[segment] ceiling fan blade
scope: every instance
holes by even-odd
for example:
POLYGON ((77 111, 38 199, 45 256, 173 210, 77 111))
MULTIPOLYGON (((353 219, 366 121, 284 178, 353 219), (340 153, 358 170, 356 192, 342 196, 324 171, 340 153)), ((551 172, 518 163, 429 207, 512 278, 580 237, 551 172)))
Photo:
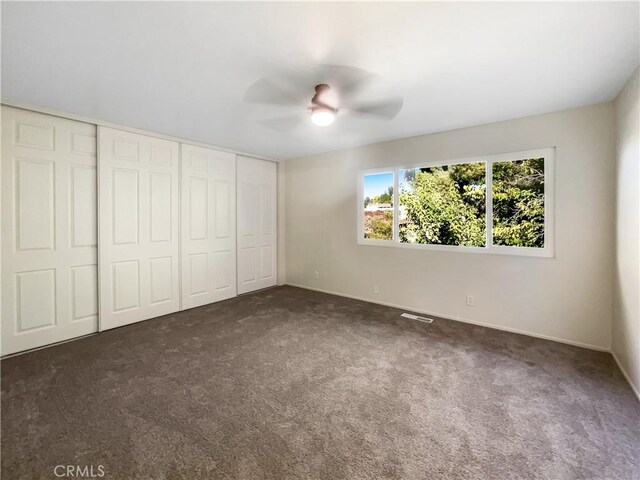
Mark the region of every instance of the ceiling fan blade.
POLYGON ((260 121, 261 124, 268 128, 281 132, 289 132, 294 131, 303 126, 305 120, 308 121, 307 115, 300 113, 299 114, 269 119, 260 121))
POLYGON ((373 102, 352 107, 346 109, 349 113, 353 113, 378 117, 390 120, 397 116, 401 110, 403 105, 403 99, 399 97, 390 99, 377 102, 373 102))
POLYGON ((365 88, 377 78, 375 74, 359 68, 345 65, 336 65, 324 64, 319 66, 319 70, 316 74, 316 78, 336 89, 341 101, 353 96, 365 88))
POLYGON ((301 102, 300 94, 298 95, 281 87, 273 81, 266 78, 262 78, 250 86, 245 94, 244 98, 244 102, 286 105, 304 105, 304 101, 301 102))

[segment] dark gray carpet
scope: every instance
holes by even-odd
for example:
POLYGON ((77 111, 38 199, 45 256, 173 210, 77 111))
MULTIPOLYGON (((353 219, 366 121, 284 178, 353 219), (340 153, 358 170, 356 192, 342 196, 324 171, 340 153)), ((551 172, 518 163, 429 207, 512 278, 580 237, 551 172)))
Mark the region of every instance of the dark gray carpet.
POLYGON ((140 323, 2 361, 2 479, 54 479, 53 468, 60 464, 105 466, 106 478, 131 479, 383 479, 640 479, 640 406, 609 354, 445 320, 428 325, 401 318, 395 309, 289 287, 283 287, 140 323))

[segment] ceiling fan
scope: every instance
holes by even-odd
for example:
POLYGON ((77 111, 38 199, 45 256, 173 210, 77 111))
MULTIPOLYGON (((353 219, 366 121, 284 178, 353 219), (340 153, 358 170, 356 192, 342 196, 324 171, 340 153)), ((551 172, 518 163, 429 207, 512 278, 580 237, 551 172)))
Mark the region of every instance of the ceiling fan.
POLYGON ((403 105, 402 97, 393 97, 381 99, 363 100, 370 85, 377 79, 376 75, 355 67, 339 65, 322 65, 315 71, 303 75, 291 74, 277 78, 262 78, 248 88, 244 98, 244 102, 266 104, 293 109, 290 114, 283 117, 271 118, 260 122, 265 126, 280 131, 289 131, 301 126, 310 120, 315 125, 324 127, 332 124, 337 116, 364 116, 379 120, 391 120, 399 113, 403 105))

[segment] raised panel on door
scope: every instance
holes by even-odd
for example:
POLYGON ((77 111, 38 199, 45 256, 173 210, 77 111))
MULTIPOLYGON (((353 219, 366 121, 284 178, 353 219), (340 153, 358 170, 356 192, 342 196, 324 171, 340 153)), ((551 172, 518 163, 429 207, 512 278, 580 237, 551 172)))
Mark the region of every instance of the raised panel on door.
POLYGON ((99 254, 100 302, 100 329, 104 330, 171 313, 179 309, 179 198, 179 147, 178 143, 109 128, 99 127, 99 178, 100 250, 99 254))
POLYGON ((214 181, 215 201, 215 229, 214 234, 216 239, 223 239, 232 238, 233 218, 232 209, 233 197, 232 193, 234 188, 230 179, 214 181))
POLYGON ((236 258, 233 249, 214 252, 212 256, 212 262, 214 274, 213 287, 216 292, 230 291, 235 292, 236 288, 236 279, 235 272, 236 258))
POLYGON ((236 259, 235 175, 236 163, 234 154, 183 144, 182 149, 182 217, 182 309, 191 308, 236 296, 236 259))
POLYGON ((258 205, 256 193, 257 186, 255 182, 252 182, 250 176, 253 173, 239 163, 238 168, 238 176, 243 176, 243 179, 238 181, 239 194, 238 197, 238 215, 239 219, 238 226, 238 289, 239 293, 244 293, 259 288, 254 286, 257 282, 256 265, 257 224, 256 226, 257 213, 256 209, 258 205))
POLYGON ((170 174, 158 173, 151 173, 149 178, 150 184, 150 238, 151 242, 171 242, 173 219, 171 213, 171 202, 173 197, 171 185, 172 177, 170 174))
POLYGON ((195 297, 205 296, 209 293, 208 282, 209 260, 209 255, 206 253, 193 253, 188 255, 188 260, 183 264, 183 268, 186 269, 183 285, 183 290, 185 297, 193 299, 195 297))
POLYGON ((36 329, 55 327, 57 321, 56 304, 56 280, 55 269, 47 269, 29 272, 20 272, 15 274, 16 284, 16 333, 21 334, 36 329))
POLYGON ((139 221, 138 217, 139 211, 139 174, 138 170, 112 168, 111 173, 110 191, 107 193, 108 197, 105 201, 111 200, 111 208, 112 214, 108 221, 112 228, 112 236, 111 241, 115 245, 137 244, 139 235, 139 221))
POLYGON ((172 294, 173 286, 173 260, 170 256, 168 257, 153 258, 149 260, 150 268, 150 304, 157 304, 165 302, 170 302, 173 296, 172 294))
POLYGON ((71 281, 72 321, 80 321, 90 317, 96 317, 98 313, 98 293, 96 288, 97 284, 97 265, 81 265, 71 267, 71 281))
POLYGON ((238 157, 237 174, 238 196, 238 228, 237 232, 238 258, 238 273, 237 277, 238 293, 246 293, 275 285, 277 276, 276 267, 276 248, 277 244, 276 223, 277 179, 276 175, 277 167, 276 163, 245 157, 238 157))
POLYGON ((111 312, 116 313, 133 310, 139 310, 140 306, 140 282, 139 261, 134 259, 125 261, 116 262, 112 262, 111 267, 112 292, 111 301, 111 305, 103 305, 103 308, 107 309, 111 306, 111 312))
POLYGON ((187 207, 189 235, 186 241, 206 240, 208 232, 208 179, 194 176, 189 176, 187 180, 188 185, 184 187, 188 189, 188 194, 185 199, 188 203, 187 207))
POLYGON ((2 106, 2 270, 1 274, 2 302, 2 331, 1 354, 5 355, 65 340, 97 331, 98 316, 96 264, 97 260, 96 161, 96 126, 14 108, 2 106))
POLYGON ((70 173, 71 228, 71 243, 73 247, 93 246, 97 246, 97 193, 96 170, 96 166, 72 165, 70 173))
MULTIPOLYGON (((51 117, 31 112, 19 111, 10 107, 4 107, 2 111, 17 118, 13 122, 11 136, 7 138, 15 147, 25 147, 31 149, 41 149, 51 151, 55 151, 55 147, 56 127, 59 127, 51 117)), ((3 118, 7 118, 3 112, 3 118)))
POLYGON ((54 177, 54 160, 37 160, 26 158, 15 158, 16 220, 17 225, 16 240, 18 250, 54 249, 55 221, 54 177))

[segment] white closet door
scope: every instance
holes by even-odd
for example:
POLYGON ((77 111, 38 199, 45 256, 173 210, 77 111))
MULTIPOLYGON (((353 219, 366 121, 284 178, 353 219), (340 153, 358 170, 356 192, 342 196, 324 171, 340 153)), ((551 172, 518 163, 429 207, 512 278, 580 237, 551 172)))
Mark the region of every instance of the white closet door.
POLYGON ((181 215, 182 245, 182 308, 186 309, 222 300, 236 296, 236 225, 235 178, 236 162, 234 154, 188 145, 182 144, 181 161, 182 166, 181 215))
POLYGON ((99 236, 100 306, 100 329, 104 330, 179 311, 179 182, 179 143, 99 126, 99 236))
POLYGON ((277 231, 276 227, 277 213, 277 167, 276 163, 246 157, 238 156, 237 162, 238 208, 238 233, 237 237, 238 247, 238 293, 244 293, 276 285, 277 277, 277 264, 276 260, 277 242, 277 231))
POLYGON ((1 351, 5 355, 91 333, 97 331, 96 204, 96 126, 18 109, 2 106, 2 334, 1 351))

